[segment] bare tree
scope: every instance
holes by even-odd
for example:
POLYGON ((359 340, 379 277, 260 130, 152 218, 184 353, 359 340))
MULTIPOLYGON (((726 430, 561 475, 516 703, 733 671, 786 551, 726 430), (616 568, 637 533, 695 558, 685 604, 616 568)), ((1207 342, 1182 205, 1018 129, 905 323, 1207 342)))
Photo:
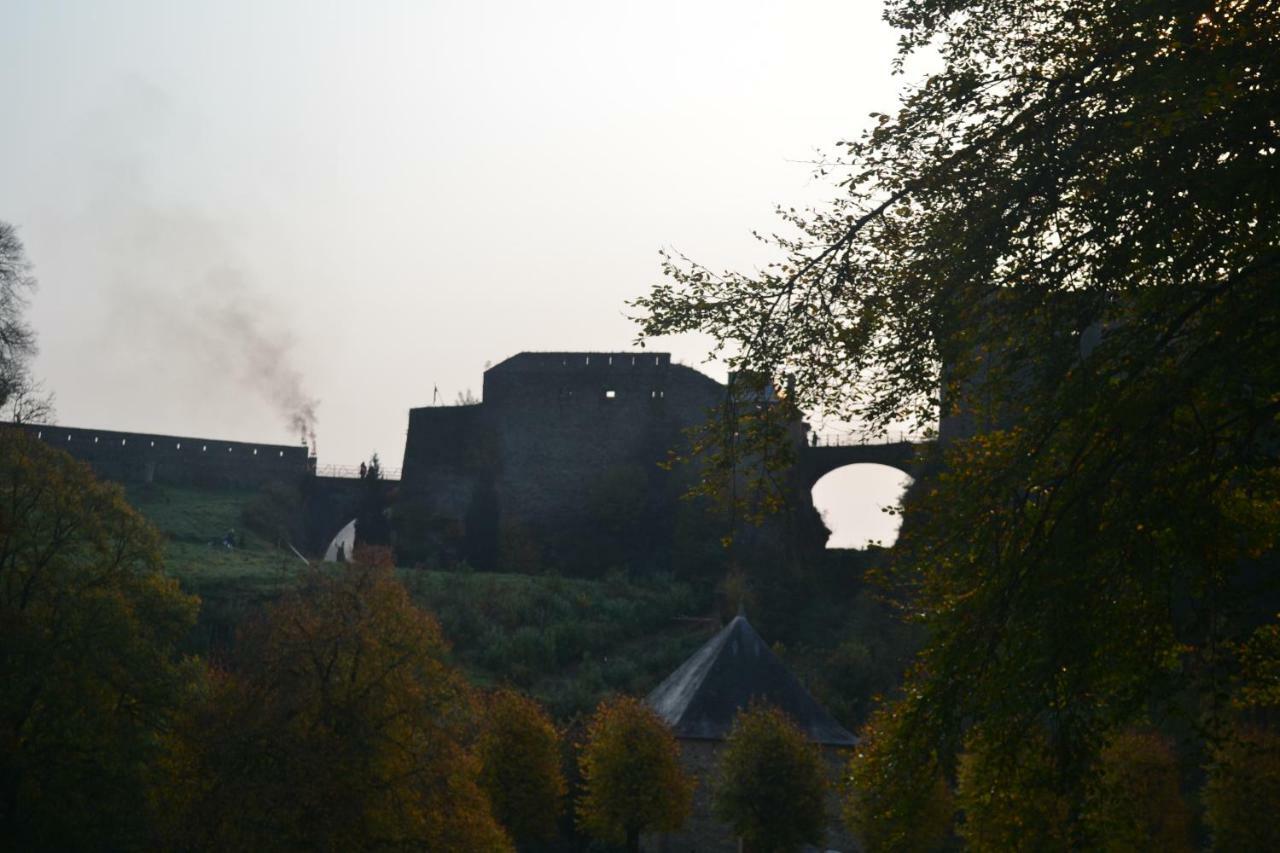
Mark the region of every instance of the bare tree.
POLYGON ((0 415, 15 422, 32 422, 51 419, 53 412, 53 397, 30 375, 30 361, 36 352, 35 334, 24 318, 29 294, 36 287, 36 279, 30 274, 31 266, 15 227, 0 221, 0 415))

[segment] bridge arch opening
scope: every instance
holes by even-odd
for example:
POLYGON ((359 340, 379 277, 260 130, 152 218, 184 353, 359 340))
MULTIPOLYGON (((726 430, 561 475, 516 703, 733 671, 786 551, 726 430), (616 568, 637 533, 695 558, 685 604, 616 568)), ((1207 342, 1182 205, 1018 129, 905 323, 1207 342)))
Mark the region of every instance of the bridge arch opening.
POLYGON ((811 491, 812 501, 830 532, 826 549, 864 549, 871 545, 890 547, 896 541, 901 521, 900 515, 886 512, 886 508, 899 509, 904 491, 913 481, 909 475, 899 469, 882 464, 856 463, 835 468, 816 481, 811 491))

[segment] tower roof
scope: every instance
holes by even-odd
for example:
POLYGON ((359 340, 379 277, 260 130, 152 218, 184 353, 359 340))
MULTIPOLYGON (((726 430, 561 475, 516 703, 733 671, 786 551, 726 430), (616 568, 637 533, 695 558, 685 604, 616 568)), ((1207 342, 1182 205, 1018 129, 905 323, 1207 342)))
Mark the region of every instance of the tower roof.
POLYGON ((765 702, 783 711, 815 743, 852 747, 858 739, 835 721, 766 645, 743 615, 739 615, 688 659, 649 694, 646 701, 672 728, 676 737, 715 740, 726 739, 738 711, 754 700, 765 702))

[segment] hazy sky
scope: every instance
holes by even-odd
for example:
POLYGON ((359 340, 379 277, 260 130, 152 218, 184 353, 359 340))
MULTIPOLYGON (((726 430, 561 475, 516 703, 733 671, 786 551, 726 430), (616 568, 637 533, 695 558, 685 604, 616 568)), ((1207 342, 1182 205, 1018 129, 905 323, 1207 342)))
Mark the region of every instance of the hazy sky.
MULTIPOLYGON (((392 467, 400 465, 408 408, 480 388, 484 366, 523 350, 628 350, 636 334, 624 304, 658 279, 658 249, 671 246, 711 265, 750 268, 767 259, 749 231, 774 227, 773 206, 817 202, 833 192, 802 161, 867 127, 869 111, 892 109, 904 81, 889 74, 895 39, 874 0, 483 2, 298 2, 221 0, 217 3, 6 0, 0 18, 0 78, 8 81, 0 143, 0 219, 18 225, 41 286, 30 311, 42 347, 35 370, 56 393, 59 421, 71 425, 279 442, 295 441, 284 410, 317 399, 320 463, 354 464, 375 450, 392 467)), ((896 486, 882 486, 856 539, 883 538, 895 525, 874 509, 896 486)), ((697 366, 706 346, 687 338, 651 344, 697 366)))

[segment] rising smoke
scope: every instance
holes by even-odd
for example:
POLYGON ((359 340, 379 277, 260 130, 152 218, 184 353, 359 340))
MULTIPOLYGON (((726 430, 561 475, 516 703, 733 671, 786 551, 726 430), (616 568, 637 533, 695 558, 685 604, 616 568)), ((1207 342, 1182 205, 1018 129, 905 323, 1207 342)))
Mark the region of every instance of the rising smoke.
MULTIPOLYGON (((215 407, 220 415, 231 409, 233 417, 217 420, 253 422, 253 412, 266 404, 289 430, 315 453, 318 400, 309 392, 296 352, 289 311, 269 296, 269 288, 245 269, 219 221, 185 208, 166 208, 142 202, 135 195, 113 197, 102 241, 112 276, 105 293, 111 315, 105 350, 119 359, 145 360, 149 366, 162 365, 161 391, 167 403, 195 412, 215 407)), ((183 428, 202 431, 197 423, 183 428)))

